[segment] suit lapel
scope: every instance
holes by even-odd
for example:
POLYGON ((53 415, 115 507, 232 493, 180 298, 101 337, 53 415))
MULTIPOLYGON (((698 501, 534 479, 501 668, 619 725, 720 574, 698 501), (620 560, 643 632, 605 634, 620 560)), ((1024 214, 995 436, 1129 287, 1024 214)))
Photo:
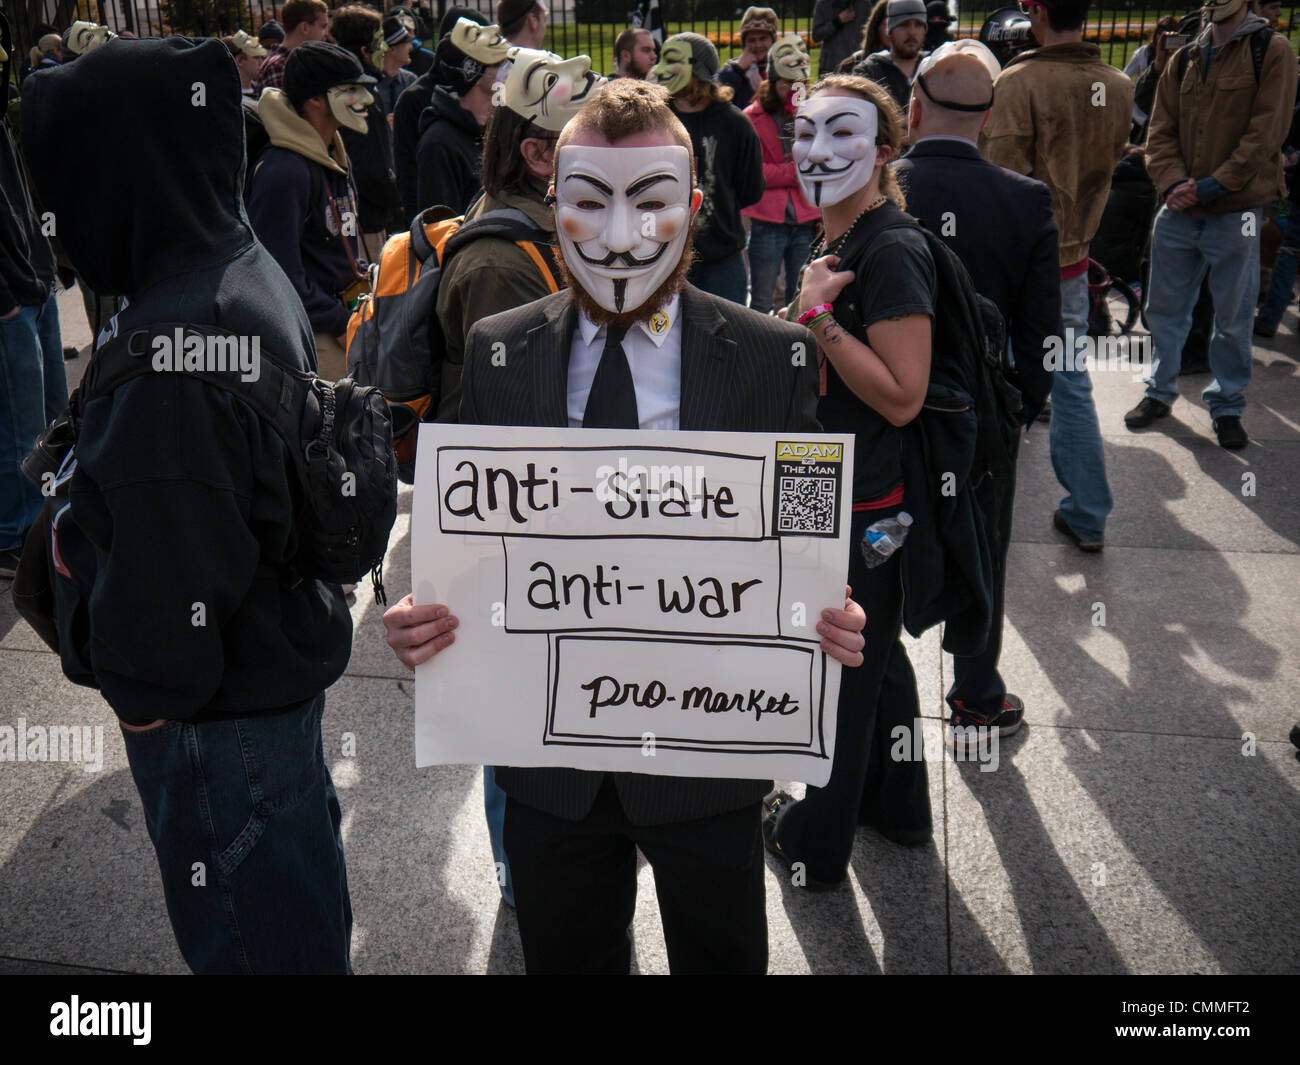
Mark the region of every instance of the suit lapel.
POLYGON ((683 288, 681 297, 682 321, 681 384, 679 421, 681 430, 715 429, 729 424, 728 413, 733 392, 731 385, 736 345, 726 334, 728 322, 715 300, 711 300, 690 284, 683 288))
POLYGON ((546 309, 544 322, 530 330, 527 335, 527 354, 535 411, 530 425, 568 427, 567 398, 567 378, 571 342, 576 323, 576 307, 567 292, 565 298, 551 301, 546 309))

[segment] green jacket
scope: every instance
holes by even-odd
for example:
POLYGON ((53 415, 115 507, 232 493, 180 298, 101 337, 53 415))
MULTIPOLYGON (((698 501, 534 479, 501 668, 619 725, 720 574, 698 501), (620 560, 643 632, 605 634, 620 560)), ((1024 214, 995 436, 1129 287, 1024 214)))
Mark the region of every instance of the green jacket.
MULTIPOLYGON (((436 421, 451 422, 459 421, 460 383, 466 337, 472 325, 483 318, 526 304, 557 290, 548 275, 544 276, 528 253, 511 241, 485 236, 470 243, 453 257, 440 282, 436 309, 445 339, 441 394, 436 421)), ((466 214, 467 221, 486 211, 510 206, 522 211, 555 241, 554 211, 543 202, 542 192, 534 194, 506 193, 498 198, 484 194, 466 214)))

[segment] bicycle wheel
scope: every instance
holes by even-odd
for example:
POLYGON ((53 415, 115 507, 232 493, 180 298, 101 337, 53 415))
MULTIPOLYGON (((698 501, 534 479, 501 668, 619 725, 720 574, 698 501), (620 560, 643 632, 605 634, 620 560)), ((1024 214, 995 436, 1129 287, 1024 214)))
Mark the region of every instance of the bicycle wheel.
POLYGON ((1110 318, 1110 334, 1115 335, 1125 335, 1132 332, 1140 317, 1141 308, 1139 299, 1126 283, 1112 279, 1111 283, 1104 294, 1110 318))

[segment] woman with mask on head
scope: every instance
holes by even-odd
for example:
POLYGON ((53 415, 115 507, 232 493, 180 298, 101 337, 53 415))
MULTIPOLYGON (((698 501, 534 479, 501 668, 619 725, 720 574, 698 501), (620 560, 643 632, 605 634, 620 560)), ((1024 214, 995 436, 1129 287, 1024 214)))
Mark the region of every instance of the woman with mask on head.
POLYGON ((806 90, 811 61, 798 35, 790 33, 776 42, 769 51, 767 78, 760 83, 755 100, 743 110, 758 135, 762 153, 762 169, 766 190, 758 203, 740 212, 751 220, 748 249, 751 278, 751 308, 765 314, 771 311, 777 277, 784 262, 785 276, 783 307, 794 300, 798 272, 805 261, 817 227, 819 212, 808 204, 799 188, 792 150, 794 135, 794 115, 800 98, 806 90))
POLYGON ((793 157, 805 197, 821 211, 824 229, 801 281, 799 299, 787 312, 815 333, 824 383, 817 416, 826 431, 856 434, 849 578, 853 595, 868 615, 863 667, 843 672, 832 776, 825 788, 811 788, 802 802, 778 791, 765 802, 764 837, 769 849, 786 863, 803 862, 807 887, 830 887, 844 880, 858 824, 871 824, 896 843, 915 845, 930 839, 931 821, 924 761, 891 761, 892 732, 901 724, 909 736, 919 712, 915 677, 900 638, 902 616, 901 547, 884 559, 862 540, 867 527, 901 513, 903 429, 921 410, 929 380, 936 272, 924 235, 901 210, 905 203, 888 162, 898 154, 903 134, 902 118, 885 88, 858 76, 834 75, 821 80, 796 112, 793 157), (887 229, 875 224, 896 211, 887 229))

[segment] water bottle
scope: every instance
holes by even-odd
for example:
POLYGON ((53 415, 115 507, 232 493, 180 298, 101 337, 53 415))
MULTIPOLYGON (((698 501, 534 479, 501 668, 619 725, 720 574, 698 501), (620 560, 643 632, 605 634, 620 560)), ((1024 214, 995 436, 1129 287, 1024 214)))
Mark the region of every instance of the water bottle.
POLYGON ((860 545, 866 567, 873 568, 883 563, 903 544, 913 520, 912 516, 905 511, 900 511, 896 517, 882 519, 869 526, 864 532, 860 545))

